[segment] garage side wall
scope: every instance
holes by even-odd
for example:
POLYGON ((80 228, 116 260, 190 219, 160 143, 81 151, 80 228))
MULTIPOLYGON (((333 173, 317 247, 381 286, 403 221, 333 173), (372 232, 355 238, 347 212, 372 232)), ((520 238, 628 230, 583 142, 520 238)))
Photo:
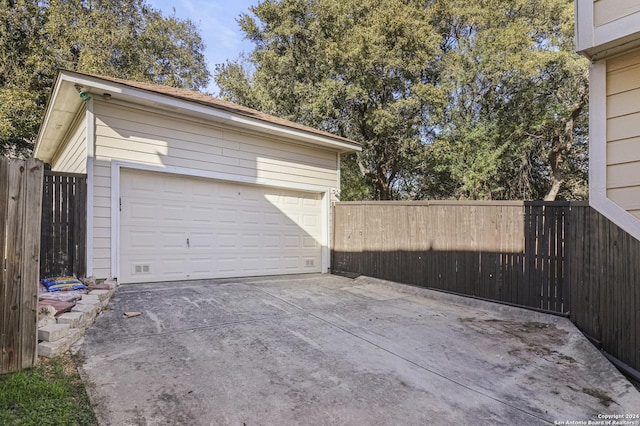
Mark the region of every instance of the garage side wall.
POLYGON ((86 116, 83 108, 74 122, 66 139, 52 159, 51 164, 53 171, 58 171, 72 173, 86 173, 87 169, 87 127, 86 116))
POLYGON ((114 160, 154 167, 192 171, 196 174, 204 172, 213 172, 237 177, 247 182, 271 182, 276 186, 310 186, 327 190, 339 187, 338 159, 335 152, 286 142, 166 112, 140 108, 110 101, 94 101, 94 113, 96 118, 95 139, 94 184, 93 273, 97 278, 105 278, 112 275, 111 266, 111 204, 119 200, 111 200, 111 165, 114 160))
POLYGON ((640 51, 634 51, 607 61, 606 68, 607 138, 607 196, 626 211, 640 218, 640 51))

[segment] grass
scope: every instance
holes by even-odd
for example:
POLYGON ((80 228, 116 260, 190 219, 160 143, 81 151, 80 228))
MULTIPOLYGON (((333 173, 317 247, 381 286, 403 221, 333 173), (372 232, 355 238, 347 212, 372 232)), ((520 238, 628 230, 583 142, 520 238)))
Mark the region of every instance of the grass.
POLYGON ((82 381, 78 374, 74 358, 67 354, 50 360, 42 359, 36 367, 0 376, 0 425, 48 425, 52 426, 97 425, 96 419, 82 381))

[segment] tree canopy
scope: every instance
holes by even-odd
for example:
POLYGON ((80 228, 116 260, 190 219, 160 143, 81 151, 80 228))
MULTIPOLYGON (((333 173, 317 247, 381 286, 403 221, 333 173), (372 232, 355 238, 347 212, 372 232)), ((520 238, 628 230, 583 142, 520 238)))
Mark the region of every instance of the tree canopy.
POLYGON ((206 86, 210 75, 204 60, 202 40, 194 24, 172 16, 166 17, 146 4, 144 0, 50 0, 46 1, 18 0, 0 0, 0 154, 22 156, 29 155, 40 124, 48 96, 58 68, 199 90, 206 86))
POLYGON ((372 198, 467 198, 471 199, 585 197, 586 153, 587 61, 573 52, 573 1, 569 0, 430 0, 264 0, 238 19, 242 30, 255 47, 250 54, 218 66, 215 77, 223 98, 360 141, 364 152, 343 162, 343 199, 372 198))

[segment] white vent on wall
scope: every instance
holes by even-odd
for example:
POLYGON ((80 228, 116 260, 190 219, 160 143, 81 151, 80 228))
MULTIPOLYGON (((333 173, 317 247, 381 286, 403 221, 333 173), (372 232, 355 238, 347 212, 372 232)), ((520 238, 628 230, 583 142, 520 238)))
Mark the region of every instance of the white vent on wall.
POLYGON ((149 273, 150 271, 150 265, 146 264, 148 265, 135 265, 135 273, 149 273))
POLYGON ((314 265, 314 259, 305 259, 305 266, 308 267, 313 267, 314 265))

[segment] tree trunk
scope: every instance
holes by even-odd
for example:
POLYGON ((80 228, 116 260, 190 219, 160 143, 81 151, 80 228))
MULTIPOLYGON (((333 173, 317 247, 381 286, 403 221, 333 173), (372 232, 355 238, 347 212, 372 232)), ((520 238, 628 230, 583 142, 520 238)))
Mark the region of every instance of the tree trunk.
POLYGON ((544 198, 544 201, 555 201, 565 179, 561 175, 563 174, 559 172, 558 176, 554 173, 551 180, 552 184, 550 189, 544 198))
POLYGON ((376 181, 376 186, 378 190, 379 200, 390 200, 389 182, 382 180, 384 179, 378 178, 376 181))
POLYGON ((382 166, 378 165, 377 172, 369 169, 365 166, 361 158, 358 158, 358 166, 363 176, 370 178, 377 191, 378 199, 381 200, 390 200, 391 193, 390 190, 390 183, 391 179, 387 179, 384 170, 382 166))
POLYGON ((548 155, 550 164, 552 171, 551 186, 548 192, 544 197, 544 201, 555 201, 565 181, 565 175, 564 166, 566 155, 571 149, 574 143, 574 128, 575 122, 588 100, 588 96, 585 92, 578 102, 573 105, 570 109, 570 113, 565 124, 563 132, 555 137, 556 143, 552 146, 548 155))

